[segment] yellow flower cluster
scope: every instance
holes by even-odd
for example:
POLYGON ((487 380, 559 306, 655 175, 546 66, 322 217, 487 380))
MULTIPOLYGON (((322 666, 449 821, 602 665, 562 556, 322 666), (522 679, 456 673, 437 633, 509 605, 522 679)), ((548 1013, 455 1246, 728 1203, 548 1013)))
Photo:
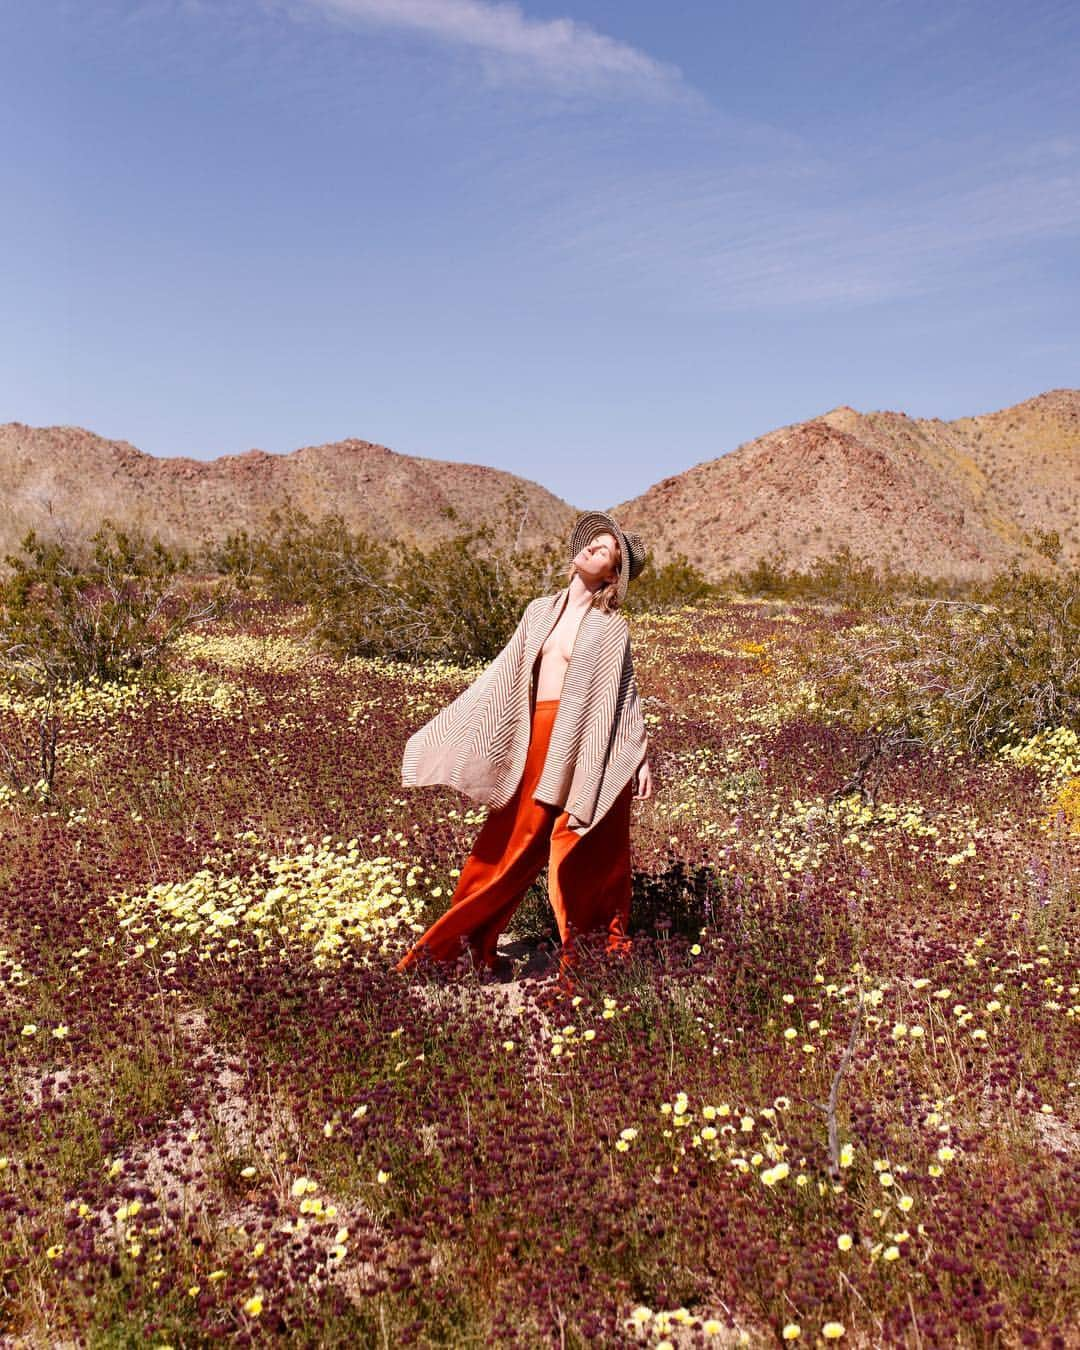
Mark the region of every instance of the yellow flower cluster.
POLYGON ((327 837, 317 846, 309 842, 300 852, 260 857, 246 876, 229 875, 206 867, 185 880, 157 884, 139 896, 120 895, 116 901, 121 925, 136 937, 158 928, 180 950, 198 946, 205 954, 239 945, 238 931, 253 933, 262 951, 303 944, 312 948, 321 964, 371 949, 385 954, 399 930, 417 931, 424 902, 418 884, 423 869, 386 856, 362 858, 356 839, 337 849, 327 837))
POLYGON ((277 635, 261 636, 246 634, 186 633, 177 640, 174 649, 181 657, 206 661, 225 669, 283 673, 295 673, 320 659, 308 645, 294 637, 277 635))
POLYGON ((655 1350, 660 1350, 672 1344, 668 1339, 678 1329, 689 1331, 696 1329, 708 1340, 724 1336, 725 1344, 750 1345, 750 1335, 744 1330, 737 1331, 733 1340, 725 1323, 712 1317, 701 1318, 691 1313, 684 1307, 668 1310, 653 1310, 645 1305, 637 1305, 625 1320, 627 1328, 643 1338, 651 1339, 655 1350))
POLYGON ((1058 829, 1063 817, 1066 834, 1080 834, 1080 737, 1075 730, 1062 726, 1034 735, 1026 740, 1006 745, 999 753, 1002 760, 1021 766, 1031 766, 1043 781, 1050 795, 1040 829, 1047 834, 1058 829))
POLYGON ((1053 829, 1060 818, 1063 819, 1066 832, 1071 835, 1080 835, 1080 774, 1067 780, 1054 796, 1043 824, 1044 829, 1053 829))
POLYGON ((208 711, 213 716, 235 716, 247 708, 261 706, 266 702, 261 692, 250 686, 243 686, 202 671, 186 671, 170 691, 174 702, 182 707, 199 707, 208 711))
MULTIPOLYGON (((66 685, 51 704, 51 710, 65 725, 110 727, 123 715, 141 713, 159 701, 173 706, 205 709, 213 716, 233 716, 243 707, 264 702, 256 690, 239 686, 203 671, 187 671, 158 685, 144 679, 105 682, 94 680, 66 685)), ((50 710, 50 701, 43 696, 25 697, 9 687, 0 687, 0 711, 10 712, 21 719, 36 719, 50 710)))
POLYGON ((375 710, 388 703, 396 708, 407 709, 412 720, 421 720, 435 713, 459 690, 472 683, 486 668, 484 663, 466 666, 435 660, 406 665, 379 658, 349 657, 341 662, 340 669, 344 674, 360 678, 364 692, 351 703, 347 716, 350 727, 361 727, 372 720, 375 710))
POLYGON ((5 986, 12 988, 17 988, 29 984, 29 977, 22 964, 10 950, 0 947, 0 990, 5 986))
POLYGON ((596 1034, 595 1029, 587 1028, 578 1036, 578 1029, 574 1023, 568 1023, 561 1030, 557 1030, 552 1034, 550 1051, 552 1057, 564 1056, 568 1058, 573 1058, 575 1054, 575 1048, 594 1039, 596 1034))
POLYGON ((719 624, 704 630, 700 622, 701 610, 694 606, 683 606, 679 609, 658 613, 641 613, 628 616, 628 621, 635 644, 651 651, 661 647, 665 654, 675 659, 682 654, 703 652, 714 655, 734 655, 728 645, 734 637, 736 626, 719 624), (662 643, 653 639, 662 636, 662 643))
POLYGON ((452 683, 467 685, 476 679, 487 666, 483 662, 464 666, 438 660, 411 663, 407 666, 387 659, 355 656, 346 658, 339 664, 342 673, 366 676, 374 686, 383 686, 388 681, 396 685, 404 679, 411 685, 419 687, 437 687, 452 683))
MULTIPOLYGON (((837 1321, 830 1321, 823 1324, 820 1335, 826 1340, 838 1340, 844 1336, 845 1328, 843 1324, 837 1321)), ((798 1323, 786 1323, 781 1331, 781 1338, 785 1341, 795 1341, 801 1339, 802 1329, 798 1323)))
MULTIPOLYGON (((791 1175, 791 1168, 785 1157, 789 1147, 779 1139, 779 1113, 791 1106, 788 1098, 778 1097, 772 1105, 758 1109, 756 1116, 740 1108, 733 1109, 729 1103, 702 1103, 699 1114, 691 1110, 688 1095, 680 1090, 671 1102, 660 1103, 659 1112, 663 1120, 662 1137, 671 1140, 674 1151, 684 1157, 689 1147, 713 1163, 725 1162, 742 1172, 755 1171, 763 1185, 770 1189, 791 1175), (748 1160, 737 1141, 741 1138, 748 1144, 755 1131, 758 1143, 748 1160), (759 1171, 767 1159, 770 1165, 759 1171), (757 1117, 766 1123, 760 1126, 757 1117)), ((800 1172, 794 1182, 801 1188, 809 1183, 809 1176, 800 1172)))
POLYGON ((894 831, 914 837, 936 839, 940 837, 940 830, 926 815, 924 806, 920 803, 898 803, 880 802, 875 805, 866 804, 857 793, 852 793, 827 805, 822 797, 806 803, 799 799, 793 801, 790 821, 803 827, 813 823, 828 823, 848 831, 849 837, 843 842, 856 842, 861 834, 869 830, 894 831))
POLYGON ((384 701, 382 696, 376 695, 356 699, 350 704, 347 714, 348 725, 355 728, 371 720, 374 711, 383 705, 384 701))
MULTIPOLYGON (((126 712, 133 712, 146 704, 151 696, 147 684, 134 681, 122 682, 88 681, 67 686, 51 703, 51 710, 66 723, 78 723, 111 722, 126 712)), ((0 711, 10 712, 22 719, 39 717, 50 709, 50 700, 43 696, 25 697, 13 689, 0 687, 0 711)))
POLYGON ((1060 781, 1080 775, 1080 735, 1074 730, 1063 726, 1052 730, 1041 732, 1026 740, 1005 746, 1000 752, 1001 758, 1016 765, 1033 767, 1041 777, 1055 781, 1060 781))

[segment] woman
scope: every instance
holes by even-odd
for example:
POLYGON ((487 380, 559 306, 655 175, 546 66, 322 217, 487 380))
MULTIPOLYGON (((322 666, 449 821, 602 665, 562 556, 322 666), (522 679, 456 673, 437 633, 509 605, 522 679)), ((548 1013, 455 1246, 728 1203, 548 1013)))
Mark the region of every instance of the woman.
POLYGON ((418 940, 394 968, 404 972, 425 955, 441 961, 455 960, 468 944, 477 962, 498 969, 497 940, 529 887, 547 862, 549 895, 562 942, 561 970, 574 963, 578 934, 603 931, 608 951, 627 952, 631 889, 629 834, 631 798, 652 796, 646 734, 634 676, 627 625, 617 611, 646 557, 642 541, 604 512, 589 512, 579 518, 572 533, 569 584, 554 596, 542 596, 528 604, 513 636, 480 678, 409 739, 403 757, 402 785, 449 784, 492 807, 462 871, 450 907, 418 940))

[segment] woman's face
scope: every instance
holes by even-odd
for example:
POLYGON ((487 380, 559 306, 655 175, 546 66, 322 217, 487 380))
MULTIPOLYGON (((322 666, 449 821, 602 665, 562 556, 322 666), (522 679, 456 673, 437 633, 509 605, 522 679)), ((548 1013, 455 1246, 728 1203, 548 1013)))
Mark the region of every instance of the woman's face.
POLYGON ((604 532, 596 535, 573 559, 574 566, 586 581, 602 582, 616 575, 615 561, 617 548, 617 543, 611 532, 604 532))

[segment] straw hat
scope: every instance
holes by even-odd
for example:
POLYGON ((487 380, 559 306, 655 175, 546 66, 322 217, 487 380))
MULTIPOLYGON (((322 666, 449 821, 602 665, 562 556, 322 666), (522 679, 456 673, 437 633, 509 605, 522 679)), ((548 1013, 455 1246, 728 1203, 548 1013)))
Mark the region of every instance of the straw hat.
POLYGON ((617 600, 620 605, 625 597, 629 582, 637 577, 645 563, 647 551, 639 535, 632 531, 623 530, 611 516, 604 512, 592 511, 580 516, 574 526, 571 536, 571 558, 575 556, 601 532, 609 532, 618 540, 621 551, 621 567, 617 590, 617 600))

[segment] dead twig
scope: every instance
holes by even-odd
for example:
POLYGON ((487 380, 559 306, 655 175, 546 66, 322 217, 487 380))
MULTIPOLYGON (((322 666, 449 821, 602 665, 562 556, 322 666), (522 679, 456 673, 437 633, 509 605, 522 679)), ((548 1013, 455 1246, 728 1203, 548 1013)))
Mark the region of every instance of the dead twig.
POLYGON ((835 1181, 841 1173, 839 1135, 837 1116, 837 1107, 841 1085, 854 1053, 862 1026, 863 998, 860 990, 859 1001, 846 1046, 833 1076, 827 1103, 819 1105, 826 1115, 830 1164, 830 1173, 835 1181))

